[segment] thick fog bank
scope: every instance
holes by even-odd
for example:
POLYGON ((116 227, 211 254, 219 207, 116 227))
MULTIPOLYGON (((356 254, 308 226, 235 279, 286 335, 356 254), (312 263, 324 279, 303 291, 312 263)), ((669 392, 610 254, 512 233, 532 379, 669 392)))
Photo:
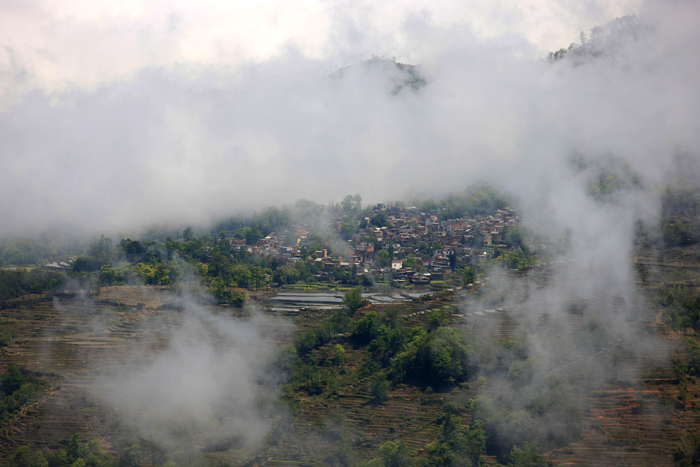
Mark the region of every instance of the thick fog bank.
POLYGON ((264 61, 242 64, 187 64, 144 67, 122 79, 102 81, 96 86, 30 90, 3 101, 0 113, 0 173, 0 213, 3 234, 41 230, 57 223, 80 225, 87 229, 127 229, 160 222, 197 223, 230 213, 307 198, 324 204, 350 193, 361 193, 366 203, 400 198, 413 192, 436 196, 462 188, 475 179, 490 179, 539 208, 544 201, 553 216, 572 216, 586 207, 568 185, 578 183, 570 168, 575 153, 590 161, 614 156, 650 188, 669 182, 672 175, 696 178, 697 163, 679 170, 678 160, 697 160, 698 138, 697 33, 691 19, 699 14, 693 2, 677 2, 667 5, 642 8, 639 27, 607 27, 603 33, 587 33, 579 51, 554 62, 533 59, 533 46, 521 36, 478 37, 468 24, 440 27, 428 18, 412 17, 404 25, 420 43, 417 69, 426 85, 397 89, 397 68, 360 63, 338 72, 333 58, 311 57, 293 46, 264 61))

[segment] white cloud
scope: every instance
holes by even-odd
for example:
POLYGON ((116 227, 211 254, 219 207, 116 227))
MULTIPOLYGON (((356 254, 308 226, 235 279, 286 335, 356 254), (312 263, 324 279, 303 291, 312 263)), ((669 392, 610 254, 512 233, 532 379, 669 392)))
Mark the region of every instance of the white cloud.
POLYGON ((536 53, 542 55, 551 49, 578 39, 578 32, 617 16, 633 12, 638 1, 610 2, 515 1, 441 2, 416 1, 410 2, 289 1, 179 2, 150 1, 100 2, 73 0, 6 3, 0 7, 0 69, 23 72, 23 83, 5 84, 0 90, 3 101, 29 86, 54 91, 72 86, 93 87, 114 80, 130 78, 142 68, 190 63, 199 65, 226 64, 234 66, 271 59, 284 54, 288 47, 295 47, 306 57, 336 60, 342 65, 362 59, 373 53, 410 61, 429 59, 418 52, 425 47, 405 23, 418 16, 440 29, 468 25, 477 37, 489 39, 506 35, 519 36, 534 44, 536 53))
POLYGON ((558 3, 543 11, 502 3, 488 7, 492 39, 468 23, 469 12, 448 3, 429 10, 423 3, 327 3, 291 4, 275 14, 275 2, 265 3, 253 12, 242 2, 223 7, 194 9, 186 3, 167 6, 158 2, 119 8, 58 9, 60 4, 29 3, 8 8, 14 29, 28 39, 1 37, 12 48, 3 50, 4 111, 0 111, 0 214, 4 232, 41 228, 61 219, 98 229, 118 229, 174 219, 198 221, 244 209, 291 202, 304 196, 325 203, 359 191, 368 202, 400 197, 409 192, 440 193, 461 188, 477 177, 492 177, 524 190, 521 174, 544 178, 552 174, 539 171, 543 166, 557 168, 574 148, 593 155, 611 152, 631 162, 645 176, 658 180, 674 151, 697 151, 697 87, 692 78, 700 67, 691 46, 698 33, 687 18, 693 7, 683 2, 646 17, 659 20, 655 32, 621 47, 617 56, 578 68, 534 60, 539 45, 513 33, 498 37, 499 27, 546 24, 545 17, 594 18, 616 10, 599 3, 558 3), (376 45, 385 43, 419 59, 429 84, 417 93, 390 94, 392 76, 372 67, 354 67, 340 79, 330 78, 341 57, 368 58, 376 45), (254 24, 265 37, 265 23, 291 32, 270 37, 264 45, 249 45, 251 28, 225 35, 227 18, 254 24), (237 50, 239 45, 247 50, 221 59, 217 51, 237 50), (304 31, 307 18, 317 18, 319 27, 304 31), (183 44, 196 44, 188 56, 181 51, 183 44), (194 33, 198 28, 210 31, 209 37, 194 33), (219 40, 220 48, 206 46, 219 40), (18 25, 31 25, 23 33, 18 25))

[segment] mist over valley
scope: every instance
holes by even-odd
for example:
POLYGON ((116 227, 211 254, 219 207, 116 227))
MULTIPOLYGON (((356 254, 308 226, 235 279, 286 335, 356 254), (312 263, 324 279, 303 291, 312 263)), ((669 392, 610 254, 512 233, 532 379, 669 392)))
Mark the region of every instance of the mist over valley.
POLYGON ((698 6, 693 2, 589 2, 573 5, 552 0, 537 6, 499 0, 490 6, 344 2, 220 6, 131 2, 101 6, 32 2, 0 6, 0 173, 0 462, 13 466, 260 466, 695 465, 700 458, 700 346, 696 333, 700 320, 700 147, 698 6))

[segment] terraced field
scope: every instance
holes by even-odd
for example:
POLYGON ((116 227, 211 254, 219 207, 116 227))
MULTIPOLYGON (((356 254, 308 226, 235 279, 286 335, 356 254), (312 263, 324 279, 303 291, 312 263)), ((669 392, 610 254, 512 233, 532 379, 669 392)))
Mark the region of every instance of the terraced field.
MULTIPOLYGON (((56 374, 58 383, 39 400, 34 401, 0 428, 0 453, 5 456, 21 445, 29 445, 49 449, 57 448, 59 444, 77 433, 84 439, 99 439, 108 449, 117 447, 131 434, 128 428, 100 396, 107 368, 101 368, 105 362, 115 362, 136 369, 148 363, 161 350, 167 347, 174 332, 183 324, 185 317, 172 302, 173 298, 157 288, 145 287, 121 287, 112 289, 104 289, 99 296, 90 299, 68 296, 20 310, 4 310, 0 316, 4 323, 10 323, 21 332, 23 337, 14 339, 12 345, 1 349, 0 369, 4 370, 10 365, 21 365, 32 370, 56 374)), ((278 345, 277 339, 281 334, 277 328, 290 328, 289 322, 260 324, 262 340, 252 347, 278 345)), ((248 319, 234 310, 211 307, 206 313, 225 314, 233 321, 248 319)))
MULTIPOLYGON (((130 433, 122 418, 98 396, 102 362, 128 358, 128 365, 138 369, 169 344, 173 332, 183 325, 185 315, 172 297, 155 288, 121 287, 103 290, 98 297, 88 299, 68 296, 24 309, 4 310, 0 317, 22 331, 23 337, 1 350, 1 369, 13 364, 59 375, 59 383, 40 400, 34 402, 1 427, 0 450, 4 456, 25 443, 50 450, 76 432, 86 439, 99 438, 108 449, 119 449, 130 433)), ((650 335, 644 358, 628 350, 625 341, 605 350, 608 354, 561 359, 559 370, 574 375, 593 360, 609 358, 611 363, 596 383, 581 381, 586 396, 583 435, 579 441, 547 454, 547 459, 555 465, 671 465, 673 449, 679 445, 684 434, 700 426, 700 383, 691 379, 680 386, 670 370, 666 357, 677 346, 679 335, 667 333, 662 325, 645 319, 629 324, 639 331, 636 336, 650 335)), ((241 460, 252 465, 326 465, 347 446, 376 457, 383 441, 403 439, 414 454, 424 453, 426 445, 435 439, 441 427, 436 423, 443 403, 451 400, 463 405, 481 391, 475 381, 460 386, 447 393, 426 394, 413 386, 399 385, 391 389, 384 404, 375 405, 369 392, 370 378, 340 387, 332 397, 300 394, 296 416, 272 416, 269 431, 277 440, 251 460, 251 452, 241 453, 241 460)), ((538 335, 579 335, 589 324, 579 310, 592 303, 575 303, 558 319, 539 311, 537 306, 522 307, 515 303, 504 303, 488 308, 474 299, 472 290, 412 299, 399 304, 367 304, 357 313, 398 307, 405 326, 427 325, 430 310, 453 306, 449 324, 470 330, 476 342, 498 342, 522 337, 524 316, 538 335)), ((273 319, 259 322, 261 339, 246 344, 262 357, 263 349, 289 342, 291 331, 313 327, 328 311, 262 312, 273 319)), ((343 343, 347 353, 346 371, 353 371, 367 358, 366 350, 352 348, 343 336, 336 336, 335 342, 343 343)), ((232 321, 250 319, 236 309, 211 307, 208 312, 225 316, 232 321)), ((207 452, 207 456, 218 459, 222 452, 207 452)), ((470 419, 465 413, 462 424, 469 425, 470 419)), ((607 300, 611 297, 595 297, 590 300, 607 300)), ((484 464, 496 462, 485 456, 484 464)))
MULTIPOLYGON (((591 355, 565 354, 556 369, 575 378, 581 368, 599 367, 602 373, 593 381, 581 380, 580 392, 585 395, 583 432, 580 440, 566 447, 547 453, 547 460, 554 465, 608 465, 612 466, 673 465, 673 451, 681 444, 686 433, 697 430, 700 425, 700 385, 694 378, 679 385, 671 370, 668 358, 679 350, 679 335, 671 333, 647 314, 627 323, 629 335, 591 355)), ((382 441, 403 439, 414 454, 425 453, 425 446, 436 438, 441 404, 446 401, 466 402, 480 392, 471 384, 429 398, 415 388, 400 385, 391 390, 388 402, 372 407, 368 390, 369 380, 341 390, 336 399, 323 401, 312 397, 303 398, 301 422, 294 426, 295 439, 307 439, 316 434, 314 454, 294 445, 281 445, 264 465, 279 465, 302 458, 320 466, 333 449, 328 442, 324 450, 319 447, 323 423, 337 413, 344 414, 344 426, 353 428, 357 445, 375 452, 382 441)), ((590 320, 581 310, 617 301, 615 290, 594 297, 576 300, 558 317, 542 312, 531 300, 527 307, 511 304, 488 308, 468 295, 449 300, 423 302, 416 300, 401 311, 407 326, 424 325, 430 310, 451 304, 458 312, 450 316, 451 324, 469 329, 477 342, 503 342, 533 332, 542 336, 581 336, 590 326, 590 320), (525 317, 532 325, 523 327, 525 317)), ((483 460, 487 465, 496 461, 485 456, 483 460)), ((463 424, 469 424, 468 415, 463 415, 463 424)))

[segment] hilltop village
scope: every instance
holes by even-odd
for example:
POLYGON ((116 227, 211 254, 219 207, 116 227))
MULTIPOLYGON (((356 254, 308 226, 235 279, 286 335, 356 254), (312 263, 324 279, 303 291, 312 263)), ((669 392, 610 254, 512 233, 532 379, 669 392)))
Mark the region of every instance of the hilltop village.
MULTIPOLYGON (((0 464, 67 467, 80 464, 79 455, 93 456, 82 464, 106 467, 129 465, 189 465, 202 454, 201 466, 297 465, 300 458, 310 465, 365 466, 547 465, 644 465, 672 465, 673 459, 692 459, 700 449, 700 442, 690 430, 700 423, 700 365, 697 239, 682 233, 696 230, 699 199, 670 192, 667 199, 684 201, 665 222, 664 243, 639 247, 643 258, 657 258, 655 263, 635 263, 640 292, 648 293, 651 306, 627 307, 614 284, 603 283, 585 297, 570 289, 561 292, 547 261, 567 245, 528 233, 508 203, 479 188, 437 203, 362 206, 359 195, 325 207, 303 199, 283 208, 268 208, 251 216, 226 219, 210 228, 152 232, 135 241, 124 237, 116 244, 102 235, 74 260, 54 257, 43 267, 0 268, 0 354, 3 358, 1 427, 12 436, 0 437, 0 464), (162 426, 179 426, 182 406, 204 407, 203 422, 171 446, 137 438, 120 414, 145 413, 166 390, 151 383, 150 375, 162 375, 171 369, 197 383, 187 399, 175 398, 174 418, 162 426), (264 439, 241 450, 219 421, 237 417, 251 407, 260 408, 264 439), (510 274, 506 282, 488 280, 491 264, 531 270, 510 274), (200 388, 220 382, 220 390, 203 406, 200 388), (131 386, 144 389, 127 398, 101 399, 91 394, 124 394, 131 386), (618 328, 607 324, 624 315, 630 334, 621 339, 618 328), (115 371, 113 380, 105 380, 106 369, 118 359, 129 373, 115 371), (278 293, 270 288, 318 289, 318 293, 278 293), (259 367, 259 373, 245 373, 245 365, 259 367), (638 341, 650 352, 640 359, 638 341), (110 451, 103 451, 98 440, 109 441, 110 451), (137 375, 120 387, 125 374, 137 375), (670 349, 681 349, 669 363, 670 349)), ((13 254, 43 244, 30 239, 4 249, 13 254)), ((554 260, 562 263, 562 276, 580 268, 576 261, 554 260)), ((183 390, 169 378, 158 378, 180 394, 183 390)))
POLYGON ((13 299, 24 293, 64 290, 67 285, 94 290, 98 287, 141 284, 171 286, 189 277, 197 276, 221 304, 243 303, 246 289, 324 285, 360 286, 385 285, 408 287, 415 285, 456 286, 474 283, 485 262, 497 262, 510 269, 527 269, 537 262, 537 252, 530 250, 517 214, 505 201, 487 187, 477 186, 438 205, 432 202, 409 206, 399 203, 362 207, 360 195, 348 196, 340 203, 324 206, 304 199, 282 209, 272 207, 250 217, 234 217, 224 220, 205 230, 163 231, 152 232, 139 240, 123 238, 116 244, 104 235, 94 241, 78 256, 58 256, 59 247, 40 240, 23 240, 4 248, 4 263, 11 270, 17 265, 35 264, 41 267, 31 271, 18 270, 11 280, 17 285, 4 290, 0 298, 13 299))
MULTIPOLYGON (((491 246, 506 248, 513 245, 506 241, 506 235, 519 225, 520 219, 513 209, 507 207, 497 210, 491 215, 440 220, 441 208, 423 212, 415 207, 402 207, 379 204, 365 213, 365 217, 356 222, 359 226, 353 236, 345 242, 340 241, 334 242, 332 251, 321 243, 313 240, 312 226, 292 225, 286 234, 273 232, 249 246, 244 239, 235 238, 230 241, 233 249, 261 255, 280 264, 299 263, 310 257, 317 266, 314 279, 319 282, 354 282, 361 283, 364 277, 373 277, 376 281, 400 284, 428 284, 433 281, 443 280, 445 276, 453 272, 458 265, 473 264, 493 258, 494 250, 491 246), (296 241, 289 244, 290 230, 296 241), (349 278, 350 273, 355 277, 355 281, 349 278)), ((326 231, 340 234, 347 219, 342 215, 325 224, 326 231)))

